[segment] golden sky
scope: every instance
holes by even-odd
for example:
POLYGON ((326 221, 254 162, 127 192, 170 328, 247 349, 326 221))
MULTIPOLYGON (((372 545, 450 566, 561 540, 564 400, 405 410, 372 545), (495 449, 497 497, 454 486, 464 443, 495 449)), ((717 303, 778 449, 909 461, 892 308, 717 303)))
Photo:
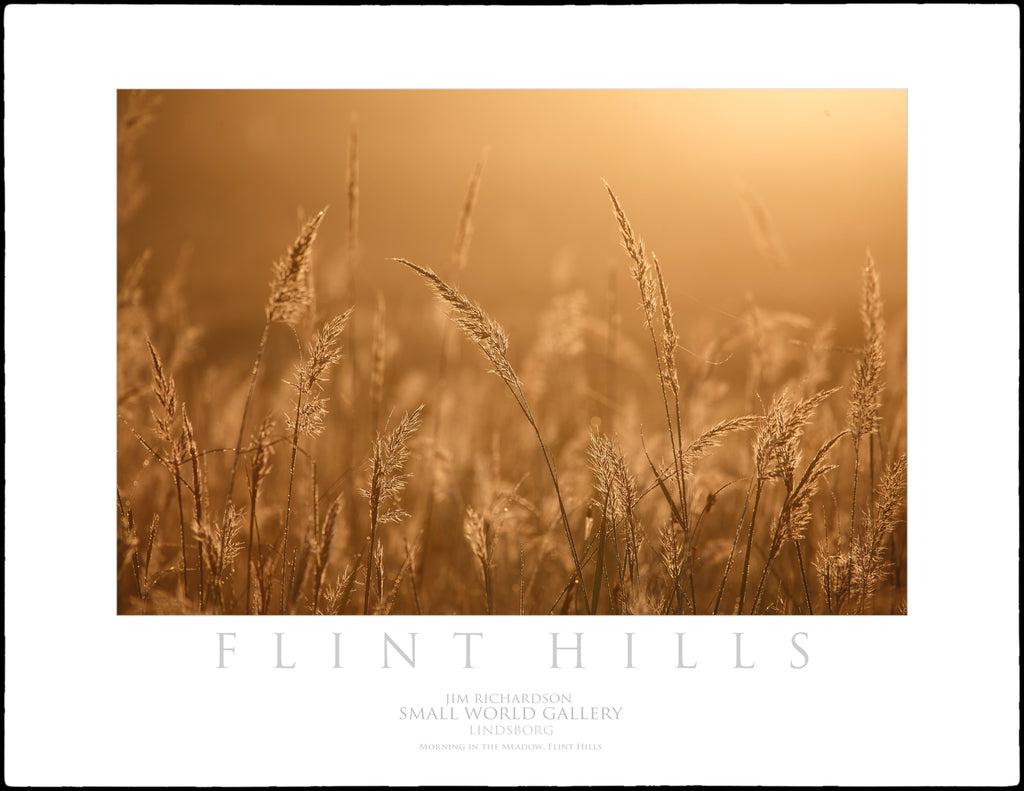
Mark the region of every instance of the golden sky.
POLYGON ((602 178, 613 187, 636 230, 663 264, 678 310, 735 312, 749 295, 764 305, 805 311, 817 319, 855 315, 865 250, 871 247, 889 306, 902 308, 906 300, 907 98, 906 91, 738 90, 388 91, 167 91, 139 150, 148 196, 137 218, 122 230, 122 261, 144 246, 151 248, 156 272, 189 251, 189 300, 199 321, 210 326, 260 322, 270 265, 295 237, 299 213, 332 206, 317 243, 320 278, 342 267, 346 229, 346 150, 351 118, 357 116, 360 166, 360 288, 385 291, 391 305, 423 295, 387 257, 404 257, 442 270, 447 264, 467 182, 484 147, 488 149, 464 289, 511 324, 559 271, 601 296, 611 267, 618 269, 620 293, 631 286, 602 178), (767 247, 753 235, 751 217, 772 239, 767 247))

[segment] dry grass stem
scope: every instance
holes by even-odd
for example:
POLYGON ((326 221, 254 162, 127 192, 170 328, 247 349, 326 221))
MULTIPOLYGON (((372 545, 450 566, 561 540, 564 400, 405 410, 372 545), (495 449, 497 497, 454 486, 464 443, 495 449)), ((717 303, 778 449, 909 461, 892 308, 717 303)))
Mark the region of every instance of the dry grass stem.
POLYGON ((370 521, 370 551, 366 570, 363 613, 368 615, 372 564, 375 560, 382 566, 382 547, 377 544, 377 531, 380 526, 399 522, 409 515, 398 507, 399 498, 410 475, 404 471, 410 453, 407 444, 421 425, 424 406, 420 405, 411 413, 407 413, 390 433, 383 435, 378 433, 371 450, 369 489, 361 489, 359 493, 369 501, 370 521))
POLYGON ((426 280, 439 300, 449 308, 449 317, 482 352, 492 365, 492 371, 503 380, 533 429, 539 443, 554 486, 563 526, 585 603, 589 611, 583 574, 554 466, 522 387, 522 383, 506 357, 509 341, 503 328, 486 314, 480 306, 472 302, 458 290, 449 285, 428 268, 418 266, 404 259, 393 259, 408 266, 426 280))

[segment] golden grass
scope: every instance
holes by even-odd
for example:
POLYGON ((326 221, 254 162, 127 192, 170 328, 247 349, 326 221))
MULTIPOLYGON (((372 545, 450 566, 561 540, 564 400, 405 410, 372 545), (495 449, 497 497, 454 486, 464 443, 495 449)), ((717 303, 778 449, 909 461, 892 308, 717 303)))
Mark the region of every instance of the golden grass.
MULTIPOLYGON (((605 184, 630 275, 638 288, 646 354, 632 344, 615 309, 596 311, 570 294, 554 293, 532 347, 513 355, 509 334, 490 312, 463 293, 458 280, 467 265, 484 159, 472 172, 446 274, 399 257, 375 266, 402 265, 432 292, 447 317, 481 353, 516 405, 495 393, 479 363, 452 355, 446 332, 401 311, 387 313, 382 293, 369 305, 356 294, 353 276, 358 250, 358 143, 354 123, 349 141, 346 263, 336 271, 313 271, 323 210, 308 220, 270 272, 270 287, 255 355, 213 379, 171 340, 163 295, 145 295, 145 254, 123 272, 118 297, 118 613, 355 614, 359 613, 834 614, 905 612, 906 502, 905 402, 885 396, 886 377, 906 377, 901 351, 886 335, 882 285, 873 258, 867 253, 860 306, 864 344, 852 353, 831 345, 830 333, 799 316, 753 303, 711 341, 687 340, 688 318, 675 313, 665 270, 638 235, 611 187, 605 184), (441 353, 413 372, 389 365, 389 342, 434 333, 441 353), (260 375, 273 332, 296 342, 293 373, 283 386, 260 375), (326 277, 344 282, 347 306, 317 306, 315 285, 326 277), (637 404, 654 392, 658 425, 643 425, 637 404), (372 316, 372 338, 354 336, 354 316, 372 316), (254 433, 247 425, 254 409, 265 414, 254 433), (585 405, 597 402, 607 420, 599 421, 585 405), (288 465, 270 463, 283 447, 288 465), (621 372, 644 371, 646 382, 621 372)), ((189 327, 180 299, 175 322, 189 327)))

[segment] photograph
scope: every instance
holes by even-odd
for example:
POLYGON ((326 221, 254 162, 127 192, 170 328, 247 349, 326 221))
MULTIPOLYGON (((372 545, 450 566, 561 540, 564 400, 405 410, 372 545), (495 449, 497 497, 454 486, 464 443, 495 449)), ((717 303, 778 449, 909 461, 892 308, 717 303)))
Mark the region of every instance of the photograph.
POLYGON ((118 91, 117 496, 117 610, 118 614, 535 615, 902 614, 907 612, 906 377, 907 92, 899 90, 572 90, 156 91, 118 91))

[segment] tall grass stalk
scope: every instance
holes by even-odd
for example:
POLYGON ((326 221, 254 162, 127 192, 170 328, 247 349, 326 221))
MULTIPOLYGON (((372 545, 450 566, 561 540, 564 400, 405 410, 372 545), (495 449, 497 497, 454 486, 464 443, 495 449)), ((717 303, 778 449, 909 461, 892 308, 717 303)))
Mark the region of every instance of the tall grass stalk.
POLYGON ((248 413, 250 408, 261 363, 266 347, 271 324, 278 322, 292 325, 305 314, 312 301, 312 264, 311 251, 317 232, 326 212, 326 208, 307 221, 285 256, 274 264, 270 295, 265 310, 266 318, 250 375, 248 391, 243 407, 237 440, 235 444, 225 500, 223 519, 227 519, 228 510, 231 505, 248 413))
MULTIPOLYGON (((754 455, 756 480, 755 499, 743 567, 737 614, 742 614, 751 555, 752 540, 755 527, 758 504, 763 486, 769 479, 776 479, 782 482, 788 495, 782 511, 788 513, 786 509, 795 507, 796 503, 790 501, 790 496, 799 493, 803 496, 809 496, 810 492, 801 490, 801 485, 808 486, 818 479, 816 474, 808 483, 805 479, 815 471, 809 466, 801 483, 794 489, 794 480, 799 454, 799 446, 804 429, 818 406, 839 388, 834 388, 818 393, 794 404, 786 392, 772 402, 754 442, 754 455)), ((767 568, 772 559, 772 550, 777 540, 777 534, 784 522, 781 513, 775 530, 770 541, 769 556, 758 593, 767 574, 767 568)), ((822 456, 820 450, 816 461, 822 456)), ((829 449, 836 439, 828 444, 829 449)))
POLYGON ((450 308, 449 316, 456 324, 481 350, 494 367, 492 371, 505 383, 533 430, 541 450, 554 487, 562 523, 587 612, 591 614, 583 574, 565 507, 555 468, 523 389, 522 384, 507 358, 508 338, 503 328, 486 314, 482 309, 436 275, 432 270, 399 258, 394 260, 406 265, 426 280, 440 301, 450 308))
MULTIPOLYGON (((751 613, 756 612, 770 567, 780 551, 784 541, 789 540, 794 542, 799 550, 799 542, 803 536, 803 532, 811 520, 810 499, 818 480, 830 471, 837 469, 836 465, 825 464, 825 459, 830 450, 847 433, 843 431, 822 445, 806 468, 798 483, 794 487, 791 476, 783 474, 784 482, 787 488, 786 496, 778 517, 771 537, 767 559, 755 593, 751 613)), ((801 574, 806 595, 806 578, 801 561, 801 574)))
POLYGON ((753 536, 756 523, 756 518, 762 490, 764 484, 764 480, 758 477, 755 488, 755 494, 750 523, 748 530, 744 559, 742 570, 738 602, 737 607, 737 614, 742 614, 745 593, 747 584, 750 562, 753 536))
MULTIPOLYGON (((198 448, 194 436, 194 430, 183 402, 182 407, 182 424, 181 447, 180 452, 185 460, 190 460, 192 469, 193 489, 193 504, 196 523, 200 525, 204 524, 203 500, 199 464, 199 457, 198 448)), ((206 599, 205 595, 204 564, 199 562, 199 584, 198 593, 201 612, 205 611, 206 599)))
POLYGON ((182 482, 180 473, 181 449, 177 438, 174 434, 174 425, 177 414, 176 390, 173 378, 166 368, 148 336, 146 341, 150 353, 153 373, 153 390, 161 407, 161 412, 151 412, 157 427, 157 434, 167 444, 170 455, 169 465, 174 479, 178 507, 182 563, 182 586, 188 597, 188 585, 185 522, 181 488, 182 482))
POLYGON ((393 431, 386 435, 378 433, 371 450, 369 488, 359 492, 369 501, 370 532, 364 588, 364 598, 363 615, 368 614, 372 572, 375 559, 379 557, 377 550, 377 531, 381 525, 398 522, 409 516, 397 506, 398 499, 405 486, 405 481, 409 476, 403 472, 409 456, 407 444, 421 425, 423 404, 415 410, 405 415, 393 431))
POLYGON ((643 313, 654 351, 674 467, 673 476, 677 488, 678 504, 677 509, 684 534, 689 532, 684 476, 681 461, 680 389, 674 354, 678 344, 678 336, 675 331, 673 316, 659 262, 653 254, 653 273, 643 241, 636 235, 610 185, 605 182, 622 238, 622 243, 632 263, 631 273, 639 288, 643 313), (662 321, 662 337, 660 343, 655 330, 656 319, 659 313, 662 321), (674 402, 676 421, 674 425, 670 406, 670 391, 674 402))
MULTIPOLYGON (((468 265, 470 244, 473 233, 473 215, 488 151, 485 147, 470 177, 457 226, 452 252, 453 287, 459 288, 462 274, 468 265)), ((436 391, 439 408, 434 412, 430 451, 436 456, 439 452, 445 413, 444 406, 448 380, 451 324, 445 322, 442 332, 436 391)), ((422 580, 431 546, 430 541, 433 529, 436 493, 437 464, 430 464, 429 471, 421 549, 414 573, 414 577, 422 580)))
POLYGON ((312 614, 318 614, 321 593, 334 535, 336 523, 342 509, 342 499, 340 495, 331 504, 325 516, 322 524, 314 520, 314 570, 313 585, 312 614))
POLYGON ((285 614, 287 593, 290 586, 286 581, 288 538, 295 473, 295 465, 300 433, 316 438, 324 430, 325 400, 319 397, 328 369, 338 363, 341 358, 340 338, 352 314, 350 309, 343 314, 325 323, 310 345, 307 359, 297 367, 296 380, 292 385, 296 392, 296 401, 294 419, 289 419, 289 426, 292 430, 290 467, 281 553, 284 564, 282 574, 281 614, 285 614))
POLYGON ((464 525, 464 534, 479 567, 485 595, 486 615, 495 615, 493 574, 494 564, 494 545, 496 534, 495 524, 470 506, 466 510, 464 525))
MULTIPOLYGON (((851 501, 850 550, 852 555, 854 544, 860 536, 857 526, 857 501, 860 458, 860 445, 862 438, 867 437, 869 444, 870 468, 869 492, 873 490, 873 436, 878 432, 879 422, 880 397, 883 386, 882 377, 885 365, 884 342, 884 325, 879 277, 872 255, 868 250, 863 271, 863 291, 860 310, 865 339, 864 345, 853 375, 848 412, 848 423, 854 451, 853 490, 851 501)), ((852 583, 853 563, 848 566, 848 585, 852 583)))
MULTIPOLYGON (((360 182, 358 120, 354 112, 350 121, 347 151, 346 180, 347 212, 347 228, 345 253, 346 305, 359 306, 356 275, 359 261, 360 182)), ((349 330, 350 348, 348 371, 349 378, 346 396, 352 416, 351 424, 342 439, 342 453, 350 473, 345 479, 345 498, 348 510, 348 524, 354 529, 358 518, 358 500, 356 496, 355 471, 358 463, 356 454, 358 422, 355 418, 358 412, 359 356, 360 355, 358 317, 353 317, 349 330)))
POLYGON ((249 494, 249 525, 247 555, 246 600, 247 612, 252 600, 252 572, 254 564, 258 574, 262 574, 262 559, 260 549, 260 540, 256 515, 258 499, 264 482, 270 470, 270 457, 274 449, 270 439, 274 424, 273 419, 268 416, 261 425, 254 439, 255 452, 251 466, 249 494), (252 558, 254 545, 256 549, 256 559, 252 558))
POLYGON ((858 596, 857 613, 863 613, 877 586, 890 572, 893 560, 884 558, 889 538, 901 520, 907 476, 907 461, 905 455, 900 455, 887 469, 880 483, 876 509, 872 509, 865 534, 855 547, 852 561, 854 581, 858 596))

